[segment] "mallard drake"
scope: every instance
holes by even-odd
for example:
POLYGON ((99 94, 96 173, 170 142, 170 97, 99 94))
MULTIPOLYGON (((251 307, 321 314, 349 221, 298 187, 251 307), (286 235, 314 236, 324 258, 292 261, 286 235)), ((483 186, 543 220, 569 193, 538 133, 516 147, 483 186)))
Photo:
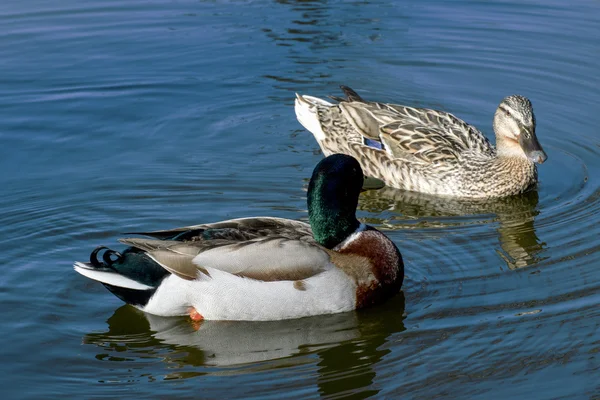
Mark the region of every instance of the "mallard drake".
POLYGON ((119 241, 131 247, 121 253, 102 247, 96 248, 91 254, 89 263, 77 262, 73 265, 77 272, 101 283, 122 300, 148 313, 163 316, 189 315, 193 320, 277 320, 348 311, 380 303, 398 292, 402 285, 404 269, 401 254, 393 242, 375 228, 360 223, 355 215, 364 176, 359 163, 349 155, 335 154, 320 161, 315 168, 309 184, 307 197, 309 224, 294 220, 266 217, 244 218, 168 230, 140 233, 150 238, 126 238, 119 241))
POLYGON ((366 175, 380 180, 394 188, 437 195, 445 195, 475 198, 502 197, 522 193, 534 186, 537 181, 537 171, 535 163, 541 164, 548 158, 537 139, 535 131, 536 124, 531 102, 523 96, 514 95, 504 98, 496 111, 493 124, 496 135, 496 149, 477 128, 446 112, 429 109, 366 101, 350 88, 341 86, 347 98, 332 97, 336 104, 312 96, 296 95, 295 110, 298 121, 314 135, 324 154, 341 153, 351 155, 359 161, 366 175))

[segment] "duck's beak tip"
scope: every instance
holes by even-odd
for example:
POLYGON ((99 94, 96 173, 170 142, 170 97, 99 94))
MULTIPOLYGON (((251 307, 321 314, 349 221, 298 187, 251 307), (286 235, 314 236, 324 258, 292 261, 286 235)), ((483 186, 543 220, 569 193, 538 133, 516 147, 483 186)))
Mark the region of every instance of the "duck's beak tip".
POLYGON ((547 159, 547 154, 543 151, 538 150, 531 152, 528 156, 529 159, 535 163, 539 164, 543 164, 547 159))

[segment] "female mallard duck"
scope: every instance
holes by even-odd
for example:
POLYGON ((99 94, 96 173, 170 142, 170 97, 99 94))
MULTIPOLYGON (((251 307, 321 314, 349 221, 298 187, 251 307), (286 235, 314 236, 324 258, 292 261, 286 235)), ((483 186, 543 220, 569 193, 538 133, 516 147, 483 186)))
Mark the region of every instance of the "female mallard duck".
POLYGON ((398 292, 402 286, 404 268, 401 255, 394 243, 378 230, 360 223, 355 216, 363 175, 359 163, 349 155, 336 154, 323 159, 315 168, 309 184, 307 198, 310 225, 303 222, 278 218, 262 217, 237 219, 170 230, 142 233, 151 238, 128 238, 119 240, 130 247, 122 253, 100 247, 92 252, 89 263, 75 262, 74 269, 85 276, 103 283, 117 297, 148 313, 164 316, 190 315, 194 320, 277 320, 348 311, 380 303, 398 292), (101 250, 105 250, 101 261, 96 258, 101 250))
POLYGON ((406 190, 431 194, 478 198, 507 196, 522 193, 537 183, 537 170, 534 163, 543 163, 547 157, 537 139, 535 132, 535 119, 531 103, 526 97, 515 95, 507 97, 500 103, 494 117, 494 128, 496 135, 496 149, 479 130, 450 114, 442 111, 365 101, 350 88, 341 86, 347 98, 333 98, 340 103, 335 104, 310 96, 296 95, 295 110, 299 122, 314 135, 324 154, 343 153, 357 158, 367 176, 379 179, 389 186, 406 190))

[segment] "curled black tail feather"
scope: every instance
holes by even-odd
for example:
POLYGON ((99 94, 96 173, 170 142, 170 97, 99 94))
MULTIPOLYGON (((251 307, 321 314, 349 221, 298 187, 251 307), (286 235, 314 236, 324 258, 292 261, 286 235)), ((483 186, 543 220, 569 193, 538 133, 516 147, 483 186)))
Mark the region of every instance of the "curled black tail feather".
POLYGON ((96 269, 114 272, 149 286, 157 287, 161 280, 171 274, 150 257, 142 250, 132 247, 126 248, 122 253, 111 249, 105 246, 99 246, 94 249, 90 255, 90 264, 96 269), (99 254, 104 250, 100 261, 99 254))
POLYGON ((112 250, 105 246, 99 246, 94 249, 90 255, 90 262, 92 266, 99 269, 103 269, 107 268, 117 271, 111 266, 116 262, 123 258, 122 254, 116 251, 112 250), (102 256, 102 263, 98 259, 98 253, 103 250, 105 250, 102 256), (110 257, 113 255, 117 257, 114 259, 110 257))
POLYGON ((99 246, 94 249, 90 255, 90 262, 91 266, 98 270, 108 271, 113 272, 131 279, 135 281, 151 287, 151 289, 145 290, 134 289, 103 283, 106 288, 116 296, 127 303, 139 306, 145 306, 153 295, 160 284, 170 273, 147 255, 145 251, 131 247, 125 249, 122 253, 111 249, 105 246, 99 246))

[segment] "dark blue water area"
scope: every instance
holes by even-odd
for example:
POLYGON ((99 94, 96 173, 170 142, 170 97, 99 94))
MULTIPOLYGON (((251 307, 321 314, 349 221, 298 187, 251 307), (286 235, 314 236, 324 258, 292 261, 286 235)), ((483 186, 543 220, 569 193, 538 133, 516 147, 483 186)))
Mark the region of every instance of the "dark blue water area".
POLYGON ((1 329, 0 373, 4 398, 173 398, 370 398, 598 398, 600 394, 600 135, 600 77, 600 3, 593 1, 326 1, 32 1, 0 3, 0 196, 1 329), (264 323, 207 321, 198 326, 183 318, 158 318, 125 306, 100 285, 73 272, 73 261, 86 261, 93 247, 102 244, 120 248, 116 241, 125 232, 161 229, 240 217, 264 215, 306 220, 306 189, 312 170, 322 156, 313 136, 298 123, 293 110, 294 92, 316 96, 340 95, 339 84, 349 85, 367 99, 446 110, 480 128, 492 140, 492 114, 503 97, 517 93, 531 98, 537 118, 537 135, 549 158, 539 169, 540 187, 522 196, 482 203, 436 198, 385 188, 360 195, 358 218, 386 233, 402 251, 406 266, 403 292, 380 307, 361 312, 264 323))

